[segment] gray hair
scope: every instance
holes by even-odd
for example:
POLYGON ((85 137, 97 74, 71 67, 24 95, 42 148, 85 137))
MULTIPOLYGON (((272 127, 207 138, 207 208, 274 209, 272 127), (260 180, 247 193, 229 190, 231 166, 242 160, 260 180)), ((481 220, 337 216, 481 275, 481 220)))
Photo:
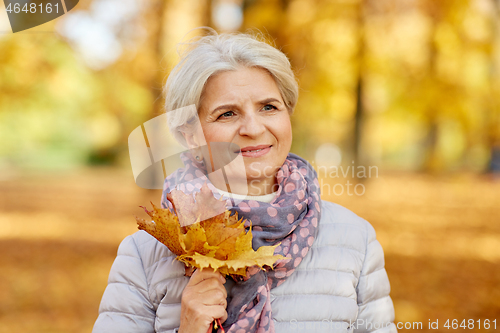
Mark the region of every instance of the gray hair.
POLYGON ((187 146, 180 129, 194 118, 196 110, 200 107, 201 97, 208 79, 215 74, 225 71, 237 70, 241 66, 262 68, 268 71, 274 79, 286 106, 291 114, 296 106, 298 95, 298 85, 287 56, 282 52, 266 42, 264 36, 245 33, 223 33, 219 34, 213 29, 209 27, 200 27, 209 31, 207 35, 200 37, 196 37, 184 43, 178 43, 187 47, 180 53, 179 49, 180 61, 172 70, 164 87, 166 112, 184 108, 182 112, 171 112, 167 114, 168 125, 173 136, 183 145, 187 146))

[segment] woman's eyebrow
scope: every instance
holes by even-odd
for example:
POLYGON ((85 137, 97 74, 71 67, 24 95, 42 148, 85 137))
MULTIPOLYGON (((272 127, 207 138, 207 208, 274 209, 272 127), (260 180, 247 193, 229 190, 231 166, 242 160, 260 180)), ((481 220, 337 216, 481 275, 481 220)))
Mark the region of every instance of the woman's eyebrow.
MULTIPOLYGON (((212 110, 211 113, 213 113, 217 111, 223 109, 236 108, 239 106, 235 104, 223 104, 225 105, 221 105, 212 110)), ((258 102, 257 103, 257 104, 262 105, 264 105, 271 102, 277 102, 281 104, 282 103, 280 100, 270 97, 272 98, 267 98, 258 102)))
POLYGON ((238 106, 235 104, 223 104, 225 105, 221 105, 211 111, 210 114, 212 114, 219 110, 224 109, 235 108, 238 106))
POLYGON ((277 102, 281 104, 282 102, 279 100, 275 98, 269 98, 265 99, 259 102, 258 103, 262 105, 267 104, 271 102, 277 102))

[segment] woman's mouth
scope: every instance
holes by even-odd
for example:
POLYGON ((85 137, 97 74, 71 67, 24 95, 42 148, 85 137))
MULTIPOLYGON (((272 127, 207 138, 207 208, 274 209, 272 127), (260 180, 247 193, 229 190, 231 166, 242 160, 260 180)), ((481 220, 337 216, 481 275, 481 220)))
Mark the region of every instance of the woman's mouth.
POLYGON ((268 153, 273 145, 260 145, 262 146, 257 146, 245 147, 240 150, 241 153, 243 157, 260 157, 268 153))

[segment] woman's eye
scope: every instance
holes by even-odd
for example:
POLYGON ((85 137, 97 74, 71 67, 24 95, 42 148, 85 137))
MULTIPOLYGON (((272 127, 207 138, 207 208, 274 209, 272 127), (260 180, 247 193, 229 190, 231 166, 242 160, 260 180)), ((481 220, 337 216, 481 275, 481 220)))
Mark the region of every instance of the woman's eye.
POLYGON ((268 104, 264 106, 264 108, 269 107, 271 107, 271 109, 267 109, 266 111, 276 110, 277 109, 274 105, 268 104))
POLYGON ((235 113, 232 111, 228 111, 226 112, 225 112, 218 117, 218 119, 222 118, 226 118, 230 117, 235 113))

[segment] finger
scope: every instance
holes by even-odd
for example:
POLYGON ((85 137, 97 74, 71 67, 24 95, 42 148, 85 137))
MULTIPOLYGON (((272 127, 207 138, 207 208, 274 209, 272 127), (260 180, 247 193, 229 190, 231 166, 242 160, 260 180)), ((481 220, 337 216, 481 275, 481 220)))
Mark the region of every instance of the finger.
POLYGON ((224 297, 227 297, 227 294, 226 289, 222 283, 218 280, 214 278, 210 278, 212 279, 207 279, 202 281, 195 285, 190 286, 190 289, 198 294, 203 294, 207 292, 214 291, 219 291, 224 294, 224 297))
POLYGON ((196 284, 206 279, 215 278, 219 280, 223 285, 225 282, 225 278, 218 272, 210 268, 206 268, 208 269, 197 269, 192 275, 190 279, 190 284, 196 284))
POLYGON ((224 323, 227 319, 228 316, 227 311, 224 311, 223 316, 219 317, 221 323, 224 323))
POLYGON ((218 319, 220 319, 222 323, 223 322, 227 319, 227 313, 225 308, 219 305, 216 305, 212 306, 206 306, 205 311, 206 315, 210 316, 211 320, 212 321, 218 319))
POLYGON ((227 304, 227 301, 225 293, 223 293, 219 290, 212 290, 207 292, 200 295, 202 304, 206 305, 207 306, 213 306, 220 305, 226 308, 227 304))

